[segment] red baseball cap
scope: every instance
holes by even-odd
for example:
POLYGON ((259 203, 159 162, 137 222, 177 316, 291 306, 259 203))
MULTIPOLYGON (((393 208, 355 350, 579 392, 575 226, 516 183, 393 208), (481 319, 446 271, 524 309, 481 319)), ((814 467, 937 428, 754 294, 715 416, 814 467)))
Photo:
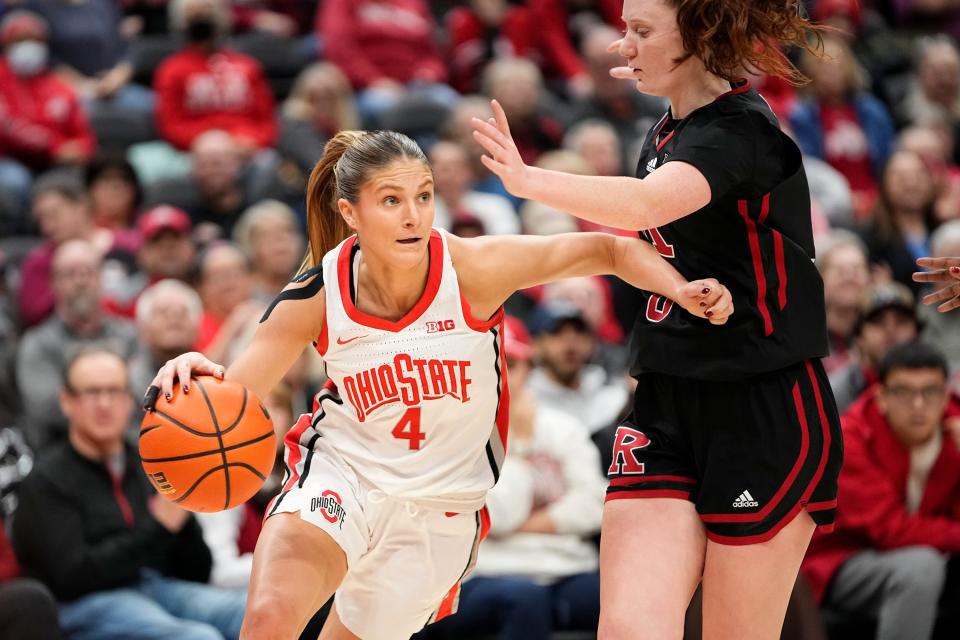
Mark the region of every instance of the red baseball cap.
POLYGON ((182 234, 188 234, 192 228, 192 224, 189 215, 181 209, 168 205, 159 205, 148 210, 142 214, 138 220, 138 228, 144 241, 153 240, 161 231, 172 230, 182 234))
POLYGON ((507 357, 519 360, 528 361, 532 356, 532 342, 529 334, 522 322, 517 318, 507 315, 504 319, 504 350, 507 357))
POLYGON ((46 41, 48 37, 48 30, 46 22, 42 17, 29 11, 20 9, 10 12, 0 23, 0 42, 4 46, 16 40, 29 38, 46 41))

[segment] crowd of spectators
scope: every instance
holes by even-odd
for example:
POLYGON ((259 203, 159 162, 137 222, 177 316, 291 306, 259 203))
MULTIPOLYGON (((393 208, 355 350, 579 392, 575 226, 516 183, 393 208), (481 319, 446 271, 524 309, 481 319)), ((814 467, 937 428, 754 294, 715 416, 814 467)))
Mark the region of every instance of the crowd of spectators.
MULTIPOLYGON (((596 230, 620 234, 512 195, 483 167, 469 121, 490 116, 490 97, 502 103, 525 162, 584 174, 632 175, 644 135, 668 106, 607 73, 620 62, 607 46, 620 36, 620 0, 9 0, 0 5, 0 524, 0 638, 236 638, 262 510, 280 481, 281 463, 258 496, 233 511, 195 516, 155 497, 139 468, 134 438, 141 416, 136 401, 162 362, 189 349, 228 365, 249 338, 264 308, 298 269, 305 250, 305 181, 331 135, 343 129, 388 128, 406 132, 425 148, 436 176, 436 225, 463 236, 596 230)), ((905 638, 956 637, 960 579, 952 561, 960 549, 960 311, 941 315, 919 300, 928 291, 910 277, 921 256, 960 256, 960 5, 917 0, 805 0, 805 11, 834 30, 824 33, 825 58, 787 52, 812 81, 800 88, 766 77, 750 77, 802 150, 809 183, 831 345, 827 366, 843 418, 847 460, 841 478, 837 532, 813 540, 788 616, 783 637, 905 638)), ((489 496, 494 527, 460 599, 461 614, 423 632, 423 638, 550 638, 555 631, 590 634, 599 612, 598 536, 612 433, 630 400, 626 339, 638 310, 638 294, 614 278, 581 278, 523 291, 510 299, 505 349, 512 389, 510 453, 500 483, 489 496)), ((306 353, 265 402, 282 437, 324 381, 317 354, 306 353)))

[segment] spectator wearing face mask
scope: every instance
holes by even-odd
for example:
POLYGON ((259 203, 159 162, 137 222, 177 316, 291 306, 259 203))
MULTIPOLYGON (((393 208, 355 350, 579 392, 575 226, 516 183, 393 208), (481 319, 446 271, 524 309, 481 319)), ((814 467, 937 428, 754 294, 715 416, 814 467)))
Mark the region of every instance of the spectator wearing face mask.
POLYGON ((0 226, 4 215, 14 228, 19 226, 13 218, 18 218, 25 212, 34 173, 56 166, 85 164, 92 155, 96 142, 86 117, 73 90, 48 70, 48 29, 44 20, 36 14, 22 10, 9 12, 0 23, 0 43, 3 55, 0 59, 0 226))

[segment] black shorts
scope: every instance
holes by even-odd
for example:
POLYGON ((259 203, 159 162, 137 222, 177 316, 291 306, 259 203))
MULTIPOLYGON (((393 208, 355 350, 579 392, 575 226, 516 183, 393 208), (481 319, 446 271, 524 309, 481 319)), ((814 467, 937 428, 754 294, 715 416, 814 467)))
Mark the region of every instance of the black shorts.
POLYGON ((822 530, 832 530, 835 515, 838 477, 842 462, 843 450, 840 422, 827 377, 819 360, 801 362, 777 371, 733 381, 692 380, 658 373, 640 374, 632 414, 616 428, 607 500, 659 497, 692 500, 705 525, 708 539, 725 544, 751 544, 769 540, 804 508, 822 530))

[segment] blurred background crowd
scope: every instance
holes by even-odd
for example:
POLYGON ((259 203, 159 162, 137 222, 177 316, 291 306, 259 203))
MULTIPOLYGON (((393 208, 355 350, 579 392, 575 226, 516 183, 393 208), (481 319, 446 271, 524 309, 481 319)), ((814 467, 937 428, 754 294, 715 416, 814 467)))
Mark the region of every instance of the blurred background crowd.
MULTIPOLYGON (((382 128, 406 132, 427 150, 436 177, 436 225, 461 235, 611 230, 512 196, 481 164, 469 119, 490 116, 489 98, 501 101, 524 160, 540 166, 590 175, 632 175, 646 130, 664 114, 667 104, 607 75, 620 58, 606 50, 622 29, 621 0, 5 0, 0 6, 0 519, 0 638, 235 638, 264 505, 282 480, 281 463, 259 496, 233 511, 195 516, 154 497, 135 457, 139 398, 162 362, 193 349, 226 366, 250 337, 264 308, 296 272, 305 251, 305 182, 327 139, 341 129, 382 128)), ((784 638, 953 638, 960 596, 953 558, 960 548, 960 311, 941 315, 917 302, 925 291, 909 277, 919 256, 960 256, 960 2, 948 0, 808 0, 805 8, 815 20, 838 28, 825 36, 826 60, 788 52, 812 82, 800 88, 764 76, 750 78, 802 150, 809 182, 831 344, 827 366, 842 414, 847 445, 836 534, 814 540, 787 616, 784 638)), ((598 536, 613 430, 629 403, 626 339, 640 302, 630 287, 612 278, 582 278, 519 292, 509 303, 506 347, 512 391, 510 456, 490 502, 494 529, 461 596, 460 614, 425 631, 423 637, 591 638, 599 610, 598 536)), ((266 401, 280 436, 310 407, 324 375, 316 354, 307 353, 266 401)), ((698 637, 694 599, 687 637, 698 637)))

